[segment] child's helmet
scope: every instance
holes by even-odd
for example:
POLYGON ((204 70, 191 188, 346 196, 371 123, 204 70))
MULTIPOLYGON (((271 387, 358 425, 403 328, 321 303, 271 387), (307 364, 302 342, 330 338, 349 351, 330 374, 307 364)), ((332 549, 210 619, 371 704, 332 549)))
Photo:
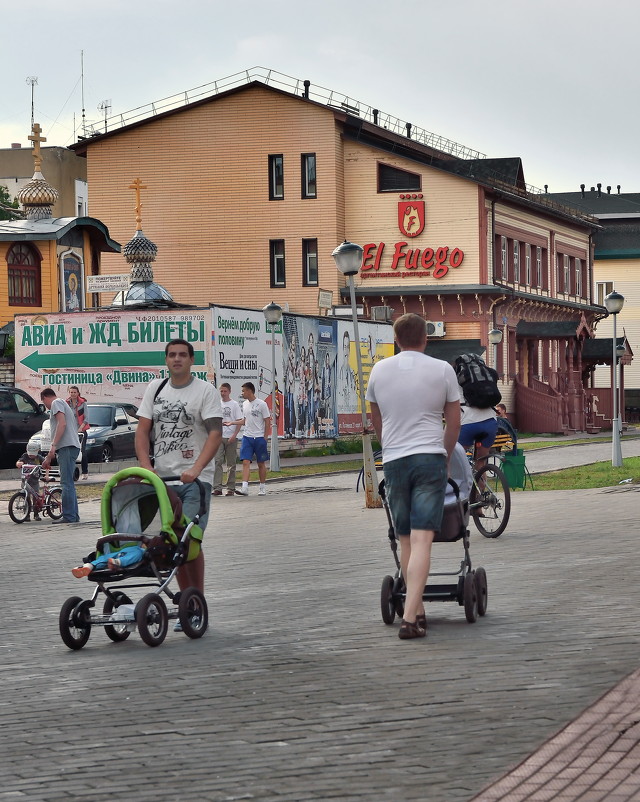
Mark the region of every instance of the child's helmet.
POLYGON ((26 451, 29 456, 37 456, 39 452, 39 447, 37 443, 30 440, 27 444, 26 451))

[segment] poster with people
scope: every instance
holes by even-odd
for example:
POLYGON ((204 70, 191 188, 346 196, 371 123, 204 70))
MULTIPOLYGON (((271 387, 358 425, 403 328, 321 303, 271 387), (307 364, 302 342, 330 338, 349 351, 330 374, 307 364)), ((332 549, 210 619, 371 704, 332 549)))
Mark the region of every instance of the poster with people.
POLYGON ((78 312, 84 310, 83 285, 83 277, 82 262, 79 256, 73 252, 69 251, 61 256, 62 267, 63 307, 63 311, 72 312, 78 312))

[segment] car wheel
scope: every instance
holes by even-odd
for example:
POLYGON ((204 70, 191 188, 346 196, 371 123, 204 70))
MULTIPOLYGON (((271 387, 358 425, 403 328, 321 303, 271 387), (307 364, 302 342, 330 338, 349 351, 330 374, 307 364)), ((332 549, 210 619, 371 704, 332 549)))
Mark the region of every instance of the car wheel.
POLYGON ((102 463, 109 463, 113 461, 113 447, 109 443, 105 443, 102 447, 101 454, 100 458, 102 463))

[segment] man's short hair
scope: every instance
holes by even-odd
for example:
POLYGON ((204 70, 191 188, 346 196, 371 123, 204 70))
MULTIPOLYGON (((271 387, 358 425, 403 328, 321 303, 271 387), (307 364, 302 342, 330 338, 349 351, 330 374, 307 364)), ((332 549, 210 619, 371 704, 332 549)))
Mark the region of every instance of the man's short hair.
POLYGON ((243 388, 247 388, 248 389, 253 393, 255 394, 255 385, 251 382, 247 382, 242 385, 243 388))
POLYGON ((421 317, 414 313, 406 313, 397 319, 393 325, 393 329, 395 340, 401 348, 417 348, 423 346, 427 331, 426 321, 421 317))
POLYGON ((193 345, 189 342, 181 338, 176 338, 167 343, 165 350, 165 356, 167 356, 170 347, 174 345, 183 345, 187 347, 188 353, 190 357, 194 357, 194 350, 193 345))
POLYGON ((52 397, 50 396, 56 397, 56 395, 55 391, 51 388, 44 388, 46 389, 42 390, 40 394, 41 400, 45 398, 46 397, 52 397))
POLYGON ((224 387, 231 391, 231 387, 229 383, 225 382, 221 384, 221 388, 224 387))

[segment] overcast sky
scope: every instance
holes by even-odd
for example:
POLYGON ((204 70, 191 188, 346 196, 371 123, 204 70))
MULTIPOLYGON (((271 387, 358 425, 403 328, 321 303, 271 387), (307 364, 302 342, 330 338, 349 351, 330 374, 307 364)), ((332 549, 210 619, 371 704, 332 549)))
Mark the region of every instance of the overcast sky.
POLYGON ((638 64, 640 5, 636 0, 409 0, 323 0, 314 3, 285 0, 248 0, 222 3, 211 0, 109 0, 99 3, 75 0, 30 0, 26 3, 3 1, 2 10, 4 76, 0 107, 0 148, 19 142, 27 146, 31 117, 31 88, 26 79, 36 75, 35 114, 49 145, 71 145, 82 121, 81 55, 84 51, 84 92, 86 120, 100 121, 99 103, 109 99, 115 115, 256 66, 266 67, 338 92, 492 157, 522 157, 526 182, 553 192, 578 191, 580 184, 622 186, 622 192, 640 192, 638 64))

